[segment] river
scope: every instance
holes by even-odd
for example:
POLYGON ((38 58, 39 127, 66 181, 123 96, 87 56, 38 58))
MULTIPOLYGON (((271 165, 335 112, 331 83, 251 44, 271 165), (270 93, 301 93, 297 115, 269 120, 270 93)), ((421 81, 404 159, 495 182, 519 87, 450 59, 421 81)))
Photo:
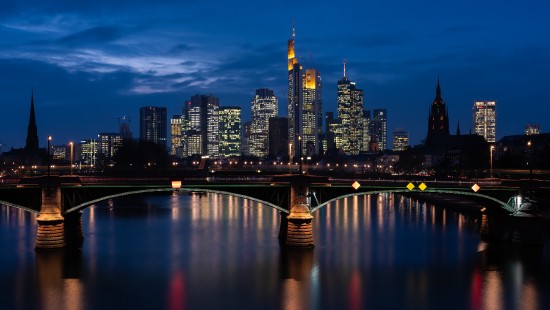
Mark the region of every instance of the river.
POLYGON ((0 308, 5 309, 367 309, 550 309, 550 252, 546 232, 544 249, 529 249, 483 243, 479 236, 480 217, 478 211, 461 211, 439 207, 394 194, 372 195, 342 199, 314 213, 313 226, 315 245, 313 250, 287 250, 278 243, 279 212, 255 202, 225 195, 174 193, 115 199, 94 205, 84 211, 82 216, 85 239, 81 248, 55 251, 35 251, 36 215, 20 210, 0 205, 0 308))

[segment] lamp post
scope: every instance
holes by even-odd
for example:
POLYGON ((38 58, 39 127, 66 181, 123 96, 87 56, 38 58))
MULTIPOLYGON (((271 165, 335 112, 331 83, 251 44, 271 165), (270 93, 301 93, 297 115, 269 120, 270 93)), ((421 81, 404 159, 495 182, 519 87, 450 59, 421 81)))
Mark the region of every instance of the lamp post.
POLYGON ((528 163, 529 169, 529 173, 530 185, 532 181, 532 168, 533 152, 532 143, 530 139, 527 144, 528 148, 529 156, 528 163))
POLYGON ((70 148, 70 174, 72 177, 73 173, 73 142, 71 142, 73 141, 69 142, 70 148))
POLYGON ((492 180, 493 176, 493 152, 495 147, 493 146, 495 145, 491 145, 490 148, 490 177, 492 180))
POLYGON ((302 150, 302 140, 300 135, 298 136, 299 144, 299 151, 300 163, 299 167, 300 171, 299 174, 301 175, 303 174, 302 161, 303 163, 302 150))
POLYGON ((48 180, 49 178, 51 173, 50 172, 50 165, 51 167, 50 160, 50 145, 52 137, 50 136, 48 136, 47 153, 47 170, 48 180))

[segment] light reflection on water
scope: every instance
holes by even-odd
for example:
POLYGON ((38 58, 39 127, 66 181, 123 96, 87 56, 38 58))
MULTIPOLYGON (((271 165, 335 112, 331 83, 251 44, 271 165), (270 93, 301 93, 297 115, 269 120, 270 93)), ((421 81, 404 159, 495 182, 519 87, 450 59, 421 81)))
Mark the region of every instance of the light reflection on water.
POLYGON ((243 308, 302 309, 427 308, 488 309, 511 308, 540 309, 550 306, 549 297, 541 293, 549 290, 549 284, 543 280, 550 275, 549 251, 520 251, 507 247, 496 247, 480 242, 478 233, 479 221, 476 214, 459 213, 418 202, 410 198, 388 194, 356 197, 339 200, 314 214, 313 226, 316 248, 311 251, 284 250, 277 240, 280 218, 279 212, 239 198, 219 195, 175 194, 169 195, 139 196, 98 204, 84 211, 83 220, 85 240, 81 250, 35 252, 36 216, 14 208, 0 207, 0 245, 3 251, 0 257, 0 304, 8 308, 77 309, 115 308, 243 308))

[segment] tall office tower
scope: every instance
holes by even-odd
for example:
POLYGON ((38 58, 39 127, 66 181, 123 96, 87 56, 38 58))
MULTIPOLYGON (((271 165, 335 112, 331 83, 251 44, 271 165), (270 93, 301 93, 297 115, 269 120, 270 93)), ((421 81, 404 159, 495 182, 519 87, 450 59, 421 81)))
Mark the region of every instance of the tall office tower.
POLYGON ((439 146, 448 143, 449 133, 449 126, 448 111, 445 103, 441 96, 441 92, 440 83, 438 77, 438 83, 436 89, 436 97, 433 102, 430 109, 429 113, 428 126, 428 131, 426 141, 426 145, 439 146))
POLYGON ((170 154, 174 156, 181 157, 184 155, 183 150, 182 127, 182 119, 183 119, 182 115, 173 115, 170 121, 170 127, 171 139, 170 137, 171 145, 171 149, 170 154))
POLYGON ((80 142, 78 146, 78 151, 77 153, 78 157, 77 161, 82 165, 88 165, 94 167, 96 164, 99 145, 98 141, 94 139, 85 139, 80 142))
POLYGON ((473 107, 473 114, 472 112, 474 131, 475 133, 484 137, 487 142, 492 143, 496 142, 496 101, 475 101, 473 107))
POLYGON ((358 155, 361 148, 363 136, 362 120, 363 114, 363 90, 357 89, 355 83, 348 79, 346 75, 346 63, 344 60, 344 75, 342 79, 338 80, 337 84, 338 90, 338 117, 341 121, 343 139, 341 147, 344 152, 349 155, 358 155))
POLYGON ((278 101, 272 90, 266 88, 256 89, 256 94, 251 103, 252 117, 250 139, 250 154, 254 156, 263 157, 268 155, 268 137, 269 119, 278 115, 278 101))
POLYGON ((378 146, 380 150, 387 150, 387 113, 386 109, 374 109, 372 118, 369 125, 369 134, 374 137, 376 142, 378 142, 378 146))
POLYGON ((302 111, 302 155, 311 156, 319 154, 320 143, 319 138, 321 132, 322 120, 322 98, 321 94, 322 90, 322 86, 320 72, 316 69, 306 69, 303 79, 303 91, 302 98, 303 102, 302 111))
POLYGON ((98 153, 101 154, 106 161, 106 163, 110 163, 110 162, 122 144, 122 137, 117 133, 98 133, 98 153))
POLYGON ((166 150, 167 148, 167 107, 162 107, 149 106, 147 107, 140 107, 140 141, 149 141, 158 144, 166 150))
POLYGON ((273 117, 269 119, 269 134, 268 145, 269 155, 277 157, 286 157, 288 154, 288 117, 273 117))
POLYGON ((393 133, 393 150, 396 151, 402 151, 408 148, 409 144, 409 137, 408 132, 407 132, 400 128, 397 128, 393 133))
POLYGON ((291 145, 291 157, 298 156, 299 152, 297 148, 300 145, 298 137, 303 135, 302 130, 302 114, 303 92, 302 67, 298 62, 295 53, 294 42, 295 44, 295 30, 293 25, 292 34, 292 39, 288 40, 288 119, 289 117, 288 127, 289 142, 291 145))
POLYGON ((228 157, 241 155, 241 134, 242 130, 241 119, 241 107, 230 106, 228 107, 219 107, 219 131, 220 135, 219 144, 219 152, 220 156, 228 157))
MULTIPOLYGON (((188 103, 187 101, 186 110, 189 131, 195 136, 198 131, 201 135, 201 149, 199 154, 202 155, 218 156, 219 152, 219 117, 218 113, 219 107, 219 99, 212 95, 194 95, 188 103)), ((192 153, 188 149, 188 156, 198 153, 192 153)), ((198 151, 194 147, 193 152, 198 151)))
POLYGON ((362 125, 363 131, 362 129, 363 134, 362 139, 362 143, 360 148, 360 152, 365 153, 369 151, 369 147, 370 135, 369 131, 370 121, 371 117, 370 110, 363 110, 362 121, 362 125))
POLYGON ((540 134, 540 125, 536 124, 527 124, 525 127, 525 135, 533 135, 540 134))
POLYGON ((241 148, 242 153, 246 156, 250 156, 251 155, 250 148, 251 133, 252 123, 251 121, 248 121, 243 124, 243 138, 241 148))

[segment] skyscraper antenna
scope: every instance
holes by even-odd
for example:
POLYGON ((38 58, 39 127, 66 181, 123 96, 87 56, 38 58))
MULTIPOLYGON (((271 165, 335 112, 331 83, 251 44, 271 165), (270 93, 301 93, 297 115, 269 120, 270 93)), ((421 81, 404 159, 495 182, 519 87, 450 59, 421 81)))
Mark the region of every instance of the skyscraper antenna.
POLYGON ((292 37, 294 40, 295 36, 295 30, 294 19, 292 19, 292 37))
POLYGON ((346 77, 346 60, 345 58, 343 62, 344 68, 344 77, 346 77))

